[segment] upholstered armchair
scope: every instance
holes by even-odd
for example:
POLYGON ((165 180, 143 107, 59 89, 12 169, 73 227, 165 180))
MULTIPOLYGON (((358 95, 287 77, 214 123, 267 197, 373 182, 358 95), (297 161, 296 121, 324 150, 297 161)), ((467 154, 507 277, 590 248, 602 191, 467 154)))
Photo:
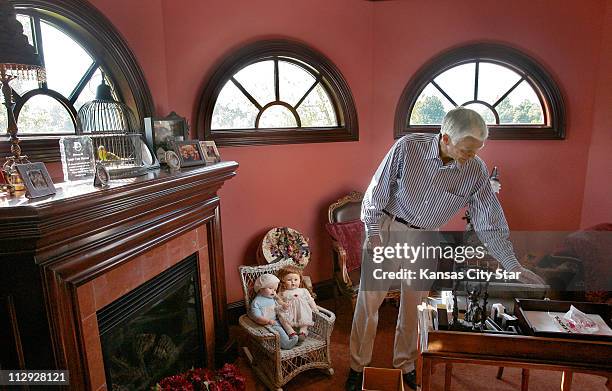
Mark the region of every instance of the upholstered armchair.
MULTIPOLYGON (((341 295, 351 299, 354 309, 358 292, 360 280, 360 272, 362 256, 362 245, 365 234, 364 224, 360 220, 361 203, 364 195, 358 192, 352 192, 339 199, 330 205, 328 209, 328 221, 326 228, 332 238, 333 254, 333 273, 339 291, 341 295)), ((385 298, 398 301, 399 295, 399 290, 390 290, 385 298)))
MULTIPOLYGON (((289 350, 280 350, 280 335, 269 326, 262 326, 254 322, 246 315, 240 316, 239 323, 246 332, 246 342, 245 353, 255 373, 264 384, 272 390, 281 391, 284 385, 299 373, 309 369, 317 368, 326 370, 329 375, 333 375, 334 371, 331 366, 330 339, 335 320, 335 313, 318 306, 319 312, 313 314, 314 325, 310 327, 308 336, 302 344, 289 350)), ((262 266, 240 266, 239 270, 243 289, 245 305, 248 313, 252 299, 256 296, 253 287, 256 279, 263 274, 271 273, 275 274, 284 267, 293 264, 291 258, 262 266)))

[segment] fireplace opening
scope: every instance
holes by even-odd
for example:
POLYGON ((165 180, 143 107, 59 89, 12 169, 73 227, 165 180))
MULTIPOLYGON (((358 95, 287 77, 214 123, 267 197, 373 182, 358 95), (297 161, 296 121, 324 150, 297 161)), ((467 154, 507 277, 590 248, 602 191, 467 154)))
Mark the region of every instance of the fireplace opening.
POLYGON ((148 390, 163 378, 196 367, 206 366, 205 358, 204 333, 201 309, 201 299, 197 265, 197 256, 193 254, 187 258, 98 311, 97 316, 108 390, 148 390))

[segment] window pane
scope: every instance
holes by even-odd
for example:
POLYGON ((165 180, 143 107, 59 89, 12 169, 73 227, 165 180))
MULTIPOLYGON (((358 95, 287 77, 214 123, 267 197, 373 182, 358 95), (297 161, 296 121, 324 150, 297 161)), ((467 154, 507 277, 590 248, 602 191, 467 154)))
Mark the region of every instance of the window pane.
POLYGON ((492 105, 514 85, 521 77, 519 74, 505 67, 495 64, 482 62, 479 66, 478 100, 484 101, 492 105))
POLYGON ((428 125, 441 124, 444 115, 454 107, 451 103, 445 96, 441 94, 439 90, 431 84, 428 84, 419 97, 416 102, 410 117, 410 125, 428 125))
POLYGON ((248 66, 235 74, 234 78, 245 88, 247 92, 253 96, 261 106, 265 106, 266 104, 275 100, 274 83, 274 66, 273 61, 269 60, 256 63, 248 66))
POLYGON ((27 101, 20 111, 18 121, 19 134, 46 133, 74 133, 75 131, 73 123, 67 110, 56 100, 46 95, 35 95, 27 101))
MULTIPOLYGON (((23 95, 29 91, 35 89, 39 88, 38 81, 30 79, 26 80, 17 79, 13 79, 9 84, 19 95, 23 95)), ((12 98, 15 100, 15 97, 12 98)))
POLYGON ((315 82, 315 78, 301 67, 294 64, 282 61, 279 61, 279 90, 280 100, 281 100, 293 106, 298 103, 298 102, 310 87, 315 82))
MULTIPOLYGON (((0 134, 2 135, 6 134, 6 131, 8 126, 8 122, 6 110, 6 108, 3 104, 1 105, 0 106, 0 134)), ((2 99, 0 99, 0 102, 2 103, 5 101, 2 99)))
MULTIPOLYGON (((77 99, 74 104, 75 110, 78 112, 82 105, 95 99, 97 88, 101 83, 102 79, 102 75, 99 67, 82 91, 77 99)), ((106 84, 111 86, 111 92, 114 99, 118 101, 118 98, 113 85, 107 76, 105 78, 106 84)))
POLYGON ((318 83, 316 87, 311 91, 298 108, 297 111, 300 118, 302 127, 327 127, 338 126, 338 122, 336 116, 331 100, 323 87, 318 83))
POLYGON ((232 81, 228 81, 221 91, 216 101, 212 116, 211 129, 251 129, 255 127, 255 120, 259 111, 234 84, 232 81))
POLYGON ((283 106, 279 105, 274 105, 267 108, 263 113, 260 119, 259 128, 283 128, 296 127, 297 125, 295 117, 290 110, 283 106))
POLYGON ((17 19, 21 24, 23 28, 23 32, 27 37, 30 45, 34 45, 32 25, 31 18, 27 15, 25 15, 17 14, 17 19))
POLYGON ((544 118, 542 108, 535 92, 527 81, 523 81, 496 107, 499 115, 501 124, 544 124, 544 118))
POLYGON ((486 106, 482 104, 478 103, 472 103, 464 106, 477 112, 481 115, 487 125, 492 125, 496 124, 494 113, 486 106))
POLYGON ((78 82, 83 76, 93 61, 89 54, 71 38, 61 31, 45 22, 41 21, 41 29, 43 48, 45 60, 45 65, 47 73, 47 82, 48 88, 53 89, 57 91, 68 98, 78 82))
POLYGON ((433 80, 453 99, 456 104, 460 106, 467 102, 474 100, 475 74, 475 63, 469 63, 454 67, 444 72, 433 80))

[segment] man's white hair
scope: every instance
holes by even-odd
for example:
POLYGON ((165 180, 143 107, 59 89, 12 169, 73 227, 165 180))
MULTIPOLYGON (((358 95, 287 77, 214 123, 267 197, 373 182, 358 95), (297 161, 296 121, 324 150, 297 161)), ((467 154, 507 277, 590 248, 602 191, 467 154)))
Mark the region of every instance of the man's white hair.
POLYGON ((442 134, 447 134, 454 145, 462 139, 466 137, 472 137, 483 142, 488 138, 488 129, 482 117, 476 111, 460 106, 449 111, 443 119, 440 132, 442 134))

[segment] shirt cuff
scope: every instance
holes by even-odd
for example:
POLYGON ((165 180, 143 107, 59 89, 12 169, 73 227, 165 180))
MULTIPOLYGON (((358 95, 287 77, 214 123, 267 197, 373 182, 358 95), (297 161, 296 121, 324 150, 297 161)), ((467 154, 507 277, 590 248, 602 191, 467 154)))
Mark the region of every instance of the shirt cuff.
POLYGON ((373 224, 367 224, 365 225, 366 231, 366 237, 369 238, 375 236, 380 236, 380 229, 379 224, 375 223, 373 224))
POLYGON ((522 269, 521 265, 515 257, 510 257, 501 262, 500 262, 505 269, 506 270, 510 272, 516 271, 522 269))

